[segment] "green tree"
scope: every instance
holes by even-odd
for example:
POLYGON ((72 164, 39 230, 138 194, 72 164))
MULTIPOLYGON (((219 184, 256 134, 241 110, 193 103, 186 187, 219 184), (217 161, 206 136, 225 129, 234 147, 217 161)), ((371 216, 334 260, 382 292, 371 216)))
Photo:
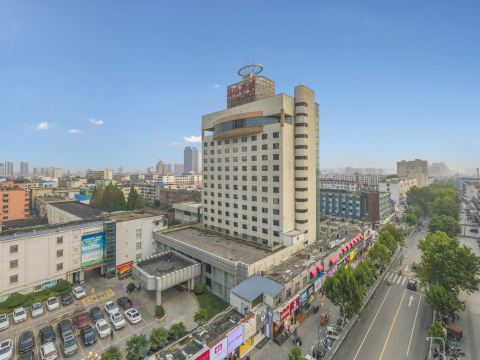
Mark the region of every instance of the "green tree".
POLYGON ((438 285, 458 295, 459 291, 461 290, 471 293, 479 289, 480 281, 480 258, 473 253, 471 248, 466 246, 461 246, 459 242, 456 238, 449 238, 447 234, 443 232, 428 233, 426 238, 419 241, 418 247, 421 252, 421 260, 416 269, 414 270, 421 282, 428 285, 438 285))
POLYGON ((170 328, 168 332, 169 338, 170 336, 173 340, 177 340, 179 339, 185 335, 187 331, 185 326, 183 322, 179 322, 174 324, 170 327, 170 328))
POLYGON ((207 322, 209 316, 207 309, 203 308, 201 308, 195 313, 194 317, 194 321, 198 323, 200 325, 202 325, 207 322))
POLYGON ((141 356, 141 352, 148 347, 149 343, 145 335, 143 334, 141 335, 134 335, 128 340, 126 344, 127 352, 127 357, 126 355, 127 360, 140 360, 141 356))
POLYGON ((397 242, 394 236, 394 235, 389 232, 384 230, 380 230, 379 235, 378 241, 377 242, 386 246, 391 253, 395 252, 398 246, 397 242))
POLYGON ((454 197, 449 196, 447 197, 440 197, 436 198, 431 207, 431 215, 442 215, 449 216, 455 219, 459 219, 460 210, 460 206, 458 200, 454 197))
POLYGON ((156 351, 165 346, 168 342, 168 334, 166 330, 162 328, 155 328, 151 330, 150 338, 150 342, 152 349, 152 350, 156 351))
POLYGON ((388 224, 384 226, 383 226, 381 230, 383 232, 387 232, 391 234, 394 238, 396 242, 397 245, 400 246, 405 247, 405 235, 403 229, 392 224, 388 224))
POLYGON ((194 290, 193 290, 196 295, 199 295, 205 293, 206 289, 206 285, 202 283, 198 283, 194 285, 194 290))
POLYGON ((108 184, 107 186, 100 188, 96 188, 93 193, 91 203, 90 201, 90 206, 95 208, 109 212, 124 210, 126 209, 126 203, 125 198, 121 190, 112 184, 108 184))
POLYGON ((349 318, 350 317, 358 313, 362 308, 364 299, 364 290, 356 280, 353 270, 349 267, 341 267, 334 275, 325 279, 322 289, 330 301, 341 308, 349 318))
POLYGON ((288 355, 288 360, 302 360, 301 348, 298 346, 294 346, 291 350, 289 354, 288 355))
POLYGON ((443 215, 433 215, 430 219, 428 226, 429 231, 432 232, 441 231, 445 233, 450 237, 454 237, 458 236, 461 232, 461 227, 457 220, 451 216, 443 215))
POLYGON ((66 280, 62 279, 61 279, 59 280, 58 280, 54 287, 54 290, 58 292, 63 292, 70 291, 72 288, 72 284, 66 280))
POLYGON ((361 262, 357 266, 354 270, 354 274, 357 281, 365 290, 371 285, 372 285, 375 279, 376 270, 375 266, 371 260, 368 259, 361 262))
POLYGON ((383 243, 376 242, 370 250, 369 249, 368 255, 368 259, 369 259, 375 264, 380 267, 385 266, 390 263, 391 258, 389 254, 389 251, 386 245, 382 244, 383 243))
POLYGON ((405 212, 403 218, 406 223, 411 226, 412 226, 418 223, 418 220, 416 214, 412 212, 405 212))
POLYGON ((144 204, 142 196, 140 195, 136 189, 132 186, 128 195, 128 197, 126 205, 127 210, 138 210, 144 208, 144 204))
POLYGON ((120 351, 117 347, 113 346, 111 346, 101 355, 101 359, 104 360, 120 360, 122 357, 122 355, 120 351))
POLYGON ((132 282, 128 284, 126 288, 126 292, 129 294, 133 292, 136 288, 135 284, 132 282))
POLYGON ((445 342, 447 340, 447 336, 445 331, 440 321, 435 321, 429 325, 429 335, 432 337, 442 338, 445 342))
POLYGON ((433 284, 428 287, 426 294, 426 298, 427 302, 431 305, 432 309, 435 310, 442 315, 452 318, 459 312, 465 310, 465 303, 459 300, 454 292, 448 290, 438 285, 433 284))

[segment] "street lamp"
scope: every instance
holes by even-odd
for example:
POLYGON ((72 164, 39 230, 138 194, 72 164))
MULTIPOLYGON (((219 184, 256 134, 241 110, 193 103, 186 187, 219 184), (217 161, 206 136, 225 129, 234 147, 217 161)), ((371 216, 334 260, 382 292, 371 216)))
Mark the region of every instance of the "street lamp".
MULTIPOLYGON (((441 340, 443 345, 443 353, 439 353, 442 355, 442 359, 444 359, 446 358, 445 349, 445 340, 443 338, 439 337, 427 337, 426 339, 427 341, 434 340, 441 340)), ((431 352, 431 345, 430 343, 430 347, 429 356, 431 352)))

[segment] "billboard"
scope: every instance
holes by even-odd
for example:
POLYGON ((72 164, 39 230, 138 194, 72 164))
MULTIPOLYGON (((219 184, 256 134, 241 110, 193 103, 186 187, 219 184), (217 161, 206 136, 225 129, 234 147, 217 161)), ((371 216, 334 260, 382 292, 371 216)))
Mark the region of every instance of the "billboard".
POLYGON ((210 348, 210 360, 223 360, 227 357, 228 353, 227 350, 228 344, 227 337, 225 337, 218 343, 210 348))
POLYGON ((105 234, 103 231, 98 233, 90 234, 82 236, 81 254, 82 266, 90 266, 94 264, 101 263, 104 261, 104 254, 105 234))
POLYGON ((243 324, 241 324, 229 333, 228 332, 227 339, 227 345, 228 343, 227 353, 230 353, 235 351, 243 342, 243 324))

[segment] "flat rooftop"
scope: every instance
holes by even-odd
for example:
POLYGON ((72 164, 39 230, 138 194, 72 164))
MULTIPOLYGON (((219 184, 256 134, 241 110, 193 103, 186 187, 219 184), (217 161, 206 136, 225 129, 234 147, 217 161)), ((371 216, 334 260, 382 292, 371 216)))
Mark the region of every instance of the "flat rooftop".
POLYGON ((272 254, 273 253, 250 245, 245 243, 213 232, 200 230, 193 227, 187 227, 185 228, 177 229, 163 232, 162 235, 170 237, 185 244, 229 260, 242 262, 248 264, 254 263, 272 254))
POLYGON ((59 202, 51 203, 50 205, 69 213, 82 219, 94 218, 103 215, 103 212, 97 209, 95 209, 85 204, 74 201, 66 201, 64 202, 59 202))
POLYGON ((136 264, 142 269, 150 275, 159 277, 192 265, 195 262, 187 260, 188 259, 178 255, 174 252, 169 252, 160 256, 141 261, 136 264))
POLYGON ((106 216, 118 222, 126 221, 145 218, 156 216, 160 216, 164 215, 164 212, 157 211, 148 209, 147 209, 142 210, 126 211, 121 211, 110 213, 106 216))

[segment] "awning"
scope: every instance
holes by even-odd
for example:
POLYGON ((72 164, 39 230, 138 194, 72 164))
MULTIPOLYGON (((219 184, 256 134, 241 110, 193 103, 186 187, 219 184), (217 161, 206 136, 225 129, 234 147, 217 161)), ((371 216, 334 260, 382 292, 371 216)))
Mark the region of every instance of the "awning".
POLYGON ((353 241, 350 242, 350 247, 353 247, 355 244, 355 242, 353 241))
POLYGON ((317 273, 317 268, 315 267, 311 268, 309 271, 310 277, 311 279, 316 277, 317 273))
POLYGON ((343 255, 345 251, 345 250, 346 249, 342 248, 339 253, 339 255, 343 255))
POLYGON ((320 273, 324 271, 324 267, 323 264, 320 263, 316 265, 317 273, 320 273))
POLYGON ((335 265, 338 261, 338 256, 335 256, 329 260, 331 261, 329 262, 331 266, 335 265))

